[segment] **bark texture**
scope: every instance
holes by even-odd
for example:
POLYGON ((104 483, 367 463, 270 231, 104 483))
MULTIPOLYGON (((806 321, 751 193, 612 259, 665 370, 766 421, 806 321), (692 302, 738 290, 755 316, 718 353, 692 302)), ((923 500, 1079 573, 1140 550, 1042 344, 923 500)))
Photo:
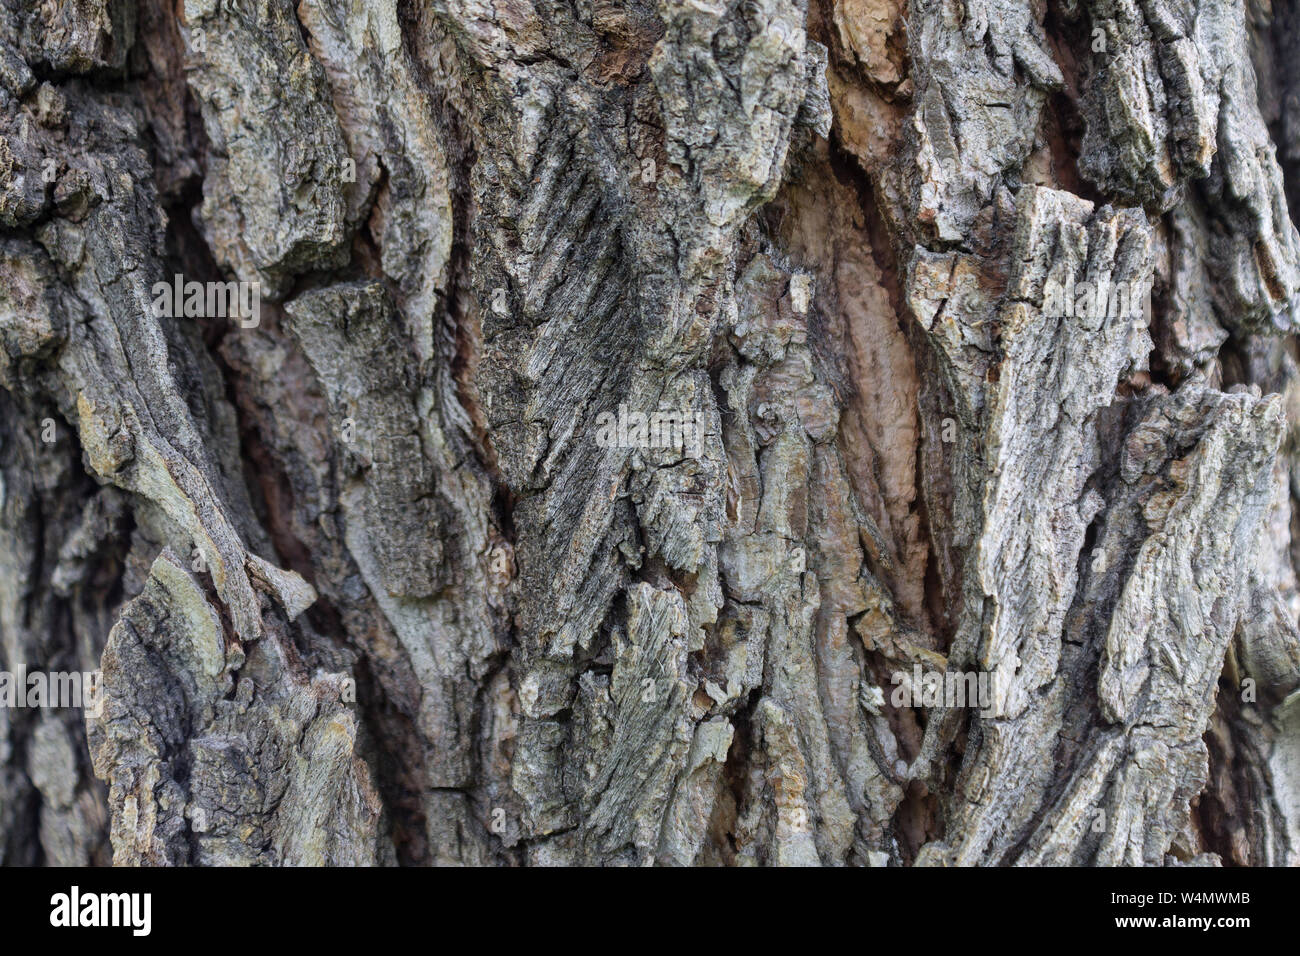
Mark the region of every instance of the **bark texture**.
POLYGON ((1293 0, 429 0, 0 0, 0 669, 103 671, 101 712, 0 707, 0 863, 148 865, 1275 865, 1300 863, 1300 411, 1300 233, 1300 9, 1293 0), (257 282, 257 318, 159 315, 155 284, 257 282), (601 439, 601 416, 623 408, 699 422, 695 449, 601 439), (916 676, 988 675, 987 707, 924 700, 916 676), (1124 288, 1134 308, 1060 308, 1056 289, 1124 288))

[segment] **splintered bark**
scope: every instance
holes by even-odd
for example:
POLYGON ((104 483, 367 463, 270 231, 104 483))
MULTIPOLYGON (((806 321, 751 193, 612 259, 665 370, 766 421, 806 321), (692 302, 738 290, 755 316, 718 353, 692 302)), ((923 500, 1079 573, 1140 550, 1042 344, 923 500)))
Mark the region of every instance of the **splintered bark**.
POLYGON ((0 862, 11 864, 1275 865, 1300 863, 1300 350, 1300 241, 1291 212, 1300 196, 1300 8, 1291 0, 673 0, 553 4, 541 0, 0 0, 0 670, 103 672, 95 710, 0 706, 0 862), (989 699, 954 701, 946 689, 979 684, 989 699), (675 439, 639 424, 671 412, 675 439))

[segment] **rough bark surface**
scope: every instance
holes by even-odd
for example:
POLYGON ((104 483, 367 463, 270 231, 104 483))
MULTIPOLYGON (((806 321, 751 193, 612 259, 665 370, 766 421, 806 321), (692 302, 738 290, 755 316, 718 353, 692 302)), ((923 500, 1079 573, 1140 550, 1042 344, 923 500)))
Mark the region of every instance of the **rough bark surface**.
POLYGON ((101 709, 0 708, 0 863, 146 865, 1300 865, 1300 350, 1300 233, 1300 7, 1292 0, 579 0, 66 0, 0 0, 0 669, 103 671, 101 709), (155 284, 257 283, 257 316, 159 314, 155 284), (602 438, 602 417, 623 409, 696 421, 695 448, 602 438), (987 675, 993 694, 978 707, 925 697, 919 682, 987 675), (1060 288, 1124 288, 1132 308, 1060 307, 1060 288))

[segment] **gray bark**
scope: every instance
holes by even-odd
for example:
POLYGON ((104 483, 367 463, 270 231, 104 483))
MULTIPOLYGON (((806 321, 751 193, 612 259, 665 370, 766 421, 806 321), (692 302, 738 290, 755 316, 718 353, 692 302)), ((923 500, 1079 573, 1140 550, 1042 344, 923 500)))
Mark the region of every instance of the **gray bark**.
POLYGON ((1300 198, 1300 6, 1256 0, 742 0, 551 4, 537 0, 184 0, 0 1, 0 669, 103 671, 100 711, 0 707, 0 863, 148 865, 1271 865, 1300 863, 1300 350, 1300 238, 1287 203, 1300 198), (258 283, 257 317, 159 315, 154 285, 171 280, 258 283), (602 440, 602 415, 624 409, 700 422, 697 448, 602 440), (969 674, 989 678, 990 700, 925 699, 922 688, 969 674), (1060 289, 1123 289, 1130 307, 1061 306, 1060 289))

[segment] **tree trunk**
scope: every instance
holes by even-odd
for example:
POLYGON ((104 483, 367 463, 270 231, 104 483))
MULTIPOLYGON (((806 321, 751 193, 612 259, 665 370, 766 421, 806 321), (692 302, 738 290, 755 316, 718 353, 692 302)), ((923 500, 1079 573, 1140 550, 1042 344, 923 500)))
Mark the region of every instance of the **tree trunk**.
POLYGON ((1300 862, 1300 442, 1300 240, 1287 204, 1300 201, 1300 9, 1293 0, 1051 0, 673 0, 553 4, 536 0, 183 0, 3 0, 0 32, 0 661, 7 672, 103 671, 93 708, 0 707, 0 861, 12 864, 1262 865, 1300 862))

